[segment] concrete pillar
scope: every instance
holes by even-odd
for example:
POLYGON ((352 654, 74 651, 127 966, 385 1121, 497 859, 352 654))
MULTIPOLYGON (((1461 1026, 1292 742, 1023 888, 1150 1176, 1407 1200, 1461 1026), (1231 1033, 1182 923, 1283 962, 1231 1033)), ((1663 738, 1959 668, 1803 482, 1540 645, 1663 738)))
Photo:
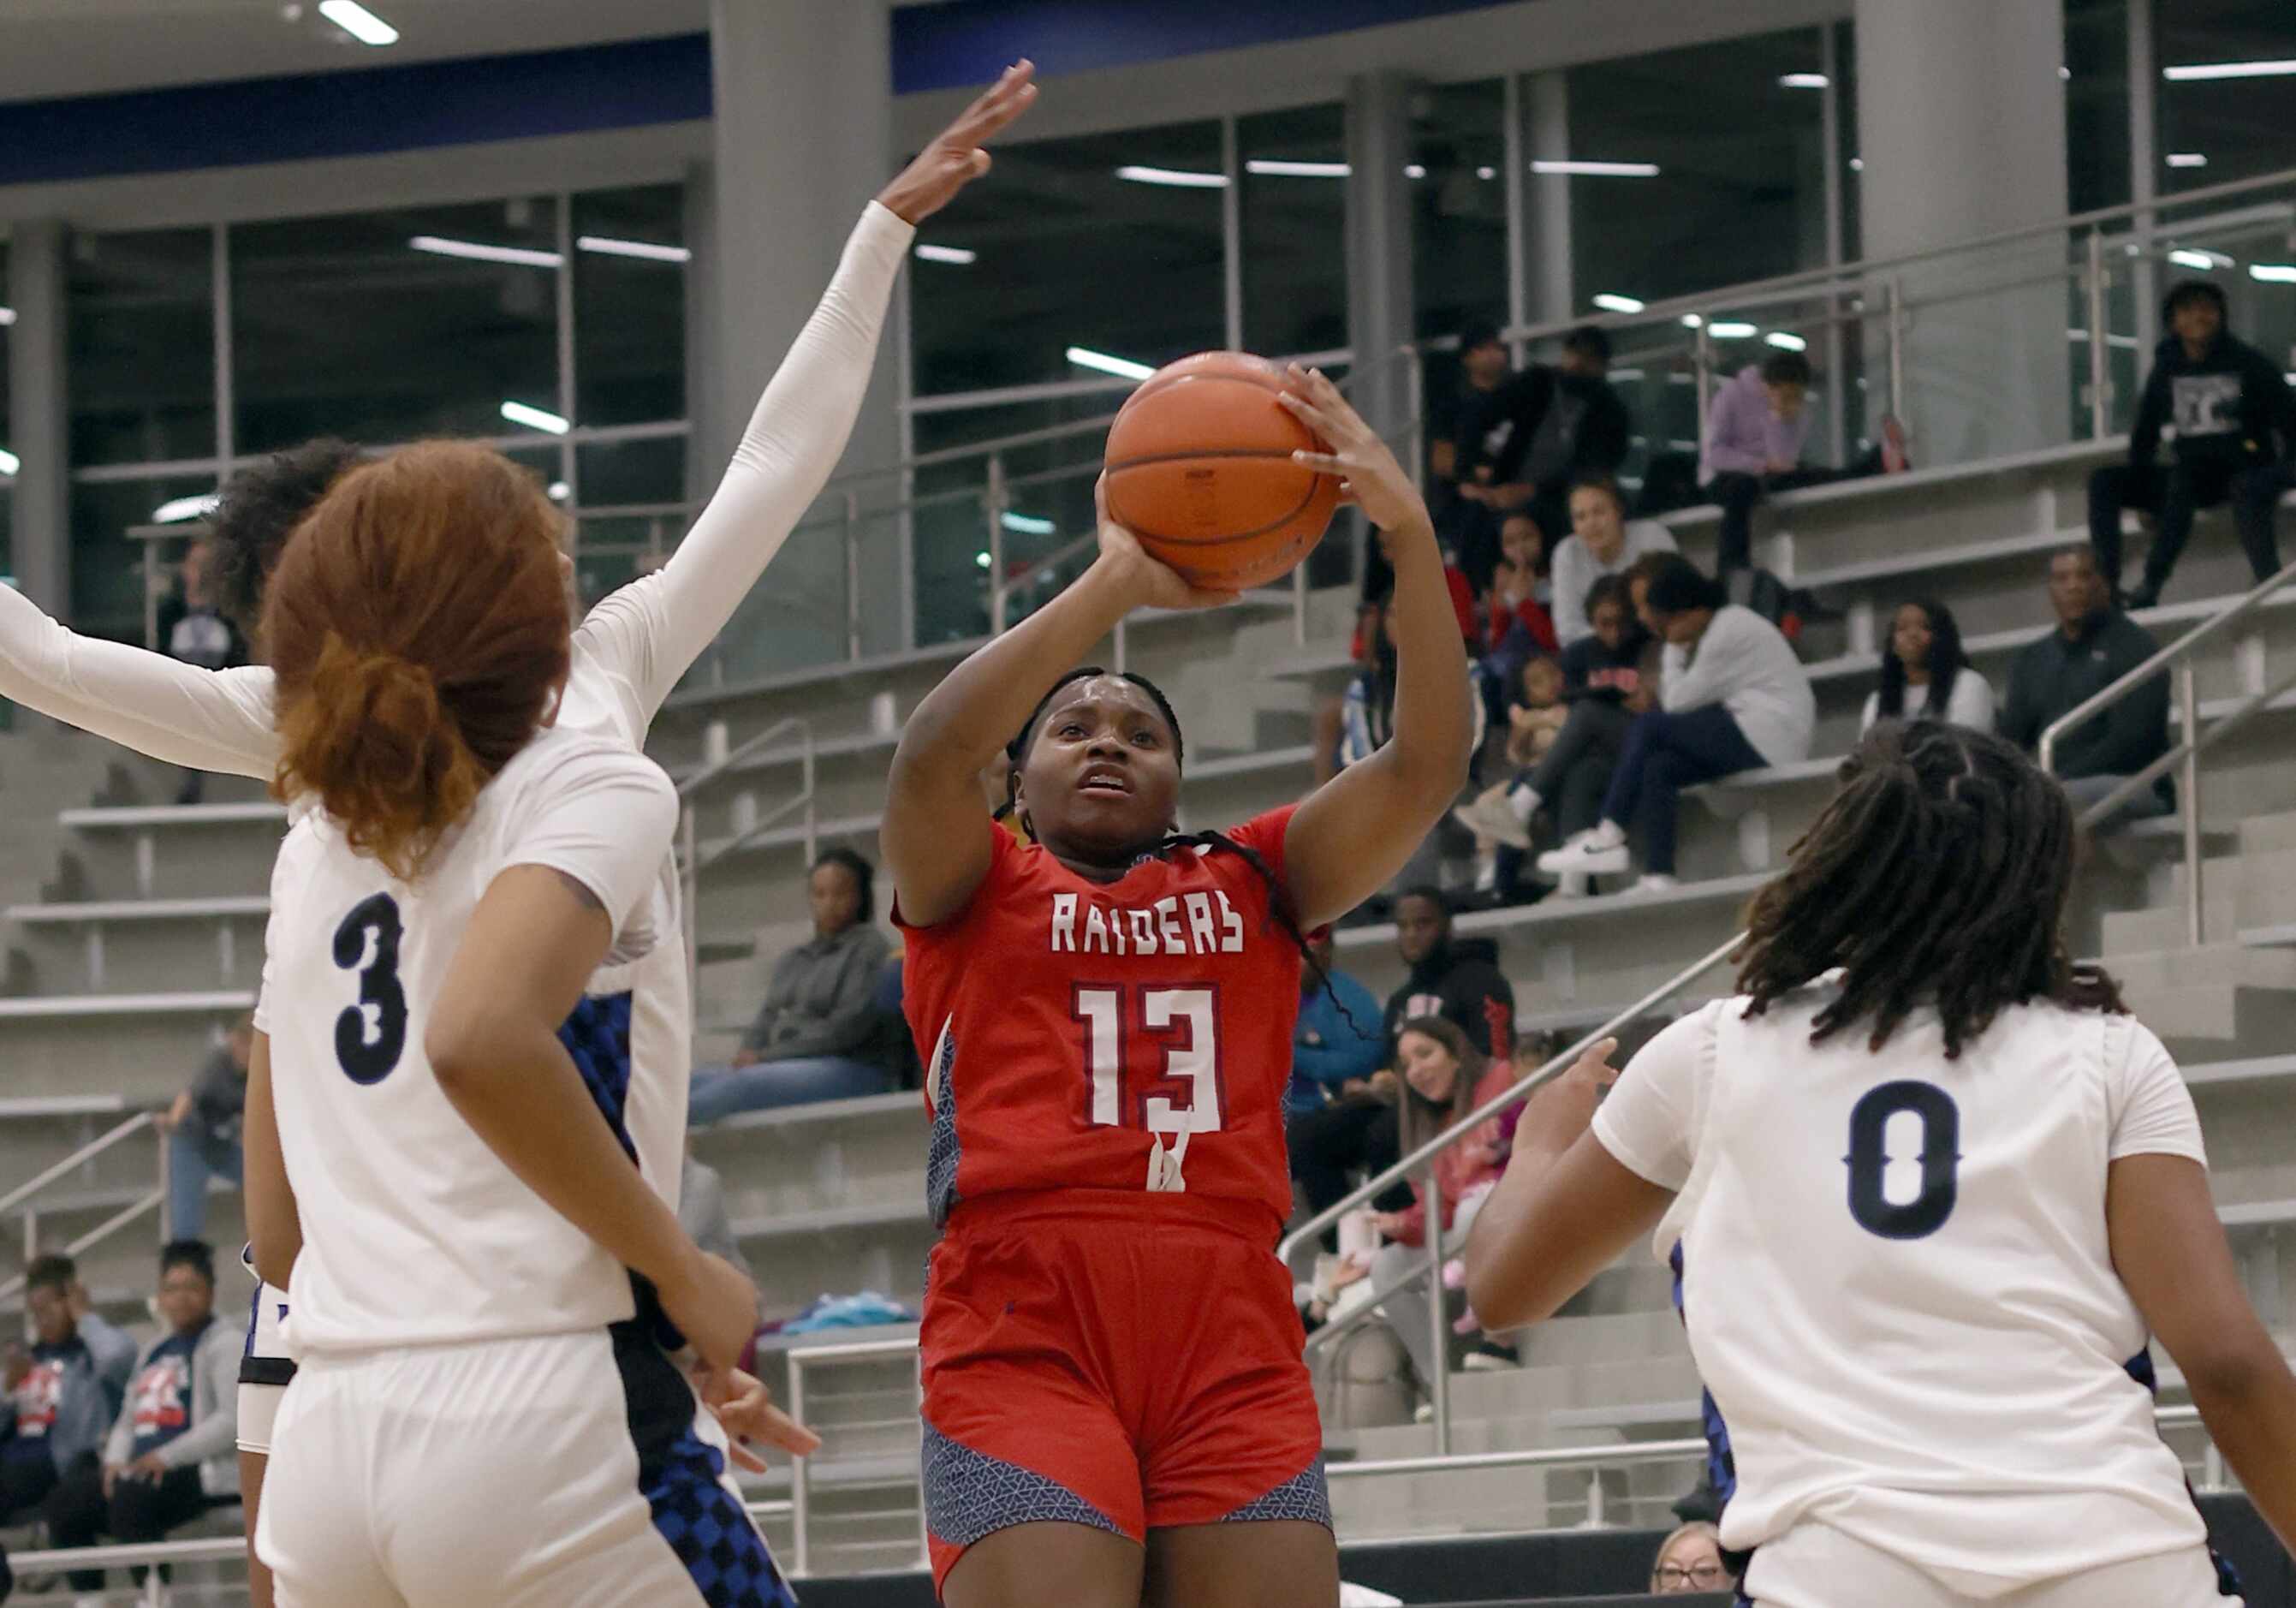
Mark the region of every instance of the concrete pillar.
MULTIPOLYGON (((1874 260, 1943 246, 2064 216, 2067 207, 2062 0, 1857 0, 1855 13, 1864 252, 1874 260)), ((2072 436, 2066 284, 2056 275, 2069 263, 2067 240, 2052 233, 2024 242, 1907 267, 1896 275, 1910 311, 1905 322, 1905 412, 1916 462, 1943 463, 2060 444, 2072 436), (1988 288, 2029 276, 2043 282, 2015 290, 1988 288)), ((1887 407, 1888 356, 1879 317, 1867 326, 1872 414, 1887 407)), ((1879 308, 1883 284, 1870 287, 1868 303, 1879 308)))
MULTIPOLYGON (((1349 80, 1346 109, 1346 151, 1351 171, 1347 191, 1345 225, 1351 400, 1377 431, 1396 444, 1398 458, 1410 464, 1421 444, 1400 438, 1412 416, 1414 396, 1421 382, 1418 365, 1393 356, 1414 333, 1411 199, 1405 168, 1410 159, 1412 79, 1400 73, 1382 70, 1349 80)), ((1312 584, 1328 584, 1344 576, 1336 554, 1345 552, 1352 562, 1362 548, 1360 515, 1351 515, 1340 529, 1347 541, 1324 541, 1309 572, 1312 584)))
MULTIPOLYGON (((892 176, 898 155, 892 147, 889 0, 711 0, 715 146, 707 216, 702 355, 707 414, 695 420, 705 480, 714 484, 762 389, 817 302, 862 206, 892 176)), ((807 530, 791 540, 761 584, 794 606, 744 614, 767 634, 741 657, 755 669, 822 661, 845 652, 848 561, 839 532, 807 530)), ((898 384, 890 316, 876 373, 840 470, 887 467, 898 460, 898 384)), ((864 515, 853 573, 878 578, 908 575, 897 521, 864 515)), ((909 611, 890 607, 880 581, 859 611, 864 653, 902 646, 909 611)), ((898 501, 898 482, 890 477, 869 486, 864 508, 898 501)), ((843 508, 835 496, 816 510, 815 518, 843 508)))
POLYGON ((68 235, 62 220, 41 219, 15 223, 10 238, 8 300, 17 316, 7 340, 11 441, 4 444, 20 461, 12 492, 12 569, 22 592, 51 613, 68 619, 71 594, 65 298, 68 235))
POLYGON ((1529 161, 1570 160, 1570 152, 1567 76, 1562 70, 1529 74, 1524 81, 1526 167, 1525 214, 1529 266, 1527 322, 1534 326, 1553 324, 1570 320, 1575 314, 1570 185, 1569 176, 1528 172, 1529 161))

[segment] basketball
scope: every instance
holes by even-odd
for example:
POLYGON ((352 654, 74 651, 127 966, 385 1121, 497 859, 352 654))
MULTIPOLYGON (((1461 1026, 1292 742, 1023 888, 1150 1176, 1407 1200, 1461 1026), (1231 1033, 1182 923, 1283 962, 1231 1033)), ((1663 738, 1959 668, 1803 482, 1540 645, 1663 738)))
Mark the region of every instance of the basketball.
POLYGON ((1285 388, 1283 372, 1266 358, 1218 350, 1182 358, 1159 371, 1129 397, 1111 425, 1106 448, 1106 493, 1110 515, 1134 532, 1146 550, 1197 587, 1236 591, 1267 585, 1292 570, 1322 537, 1339 504, 1339 480, 1293 463, 1294 451, 1329 449, 1276 399, 1285 388))

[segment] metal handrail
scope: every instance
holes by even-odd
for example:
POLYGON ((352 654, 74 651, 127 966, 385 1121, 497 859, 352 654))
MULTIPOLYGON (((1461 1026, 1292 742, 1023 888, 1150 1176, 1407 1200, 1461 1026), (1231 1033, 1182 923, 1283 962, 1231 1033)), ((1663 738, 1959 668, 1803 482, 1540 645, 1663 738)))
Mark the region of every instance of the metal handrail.
MULTIPOLYGON (((791 1348, 784 1354, 789 1366, 788 1414, 793 1420, 803 1423, 805 1406, 805 1369, 808 1363, 882 1360, 906 1356, 915 1358, 920 1417, 922 1422, 922 1355, 914 1336, 897 1339, 827 1343, 791 1348)), ((801 1578, 810 1573, 810 1459, 797 1455, 791 1458, 791 1495, 792 1526, 791 1573, 801 1578)), ((920 1469, 919 1532, 920 1559, 924 1567, 931 1567, 930 1538, 922 1495, 922 1473, 920 1469)))
POLYGON ((2078 825, 2093 828, 2172 769, 2179 770, 2179 807, 2183 820, 2184 891, 2188 943, 2197 948, 2205 941, 2205 913, 2202 894, 2202 821, 2199 755, 2239 727, 2296 684, 2296 674, 2251 694, 2203 733, 2200 728, 2194 657, 2202 648, 2251 615, 2296 580, 2296 562, 2292 562, 2173 643, 2162 648, 2043 729, 2038 746, 2038 765, 2054 775, 2057 745, 2064 734, 2115 707, 2164 670, 2174 672, 2183 735, 2169 751, 2125 780, 2080 815, 2078 825))
POLYGON ((140 1112, 85 1144, 29 1180, 0 1197, 0 1216, 7 1213, 53 1182, 147 1127, 156 1126, 156 1116, 152 1111, 140 1112))
MULTIPOLYGON (((41 1191, 100 1155, 145 1129, 157 1128, 156 1113, 148 1110, 136 1112, 0 1197, 0 1217, 23 1208, 26 1271, 0 1283, 0 1300, 11 1298, 26 1289, 29 1264, 39 1251, 39 1211, 25 1204, 41 1191)), ((168 1164, 167 1146, 160 1146, 157 1186, 67 1245, 66 1254, 78 1256, 166 1200, 168 1164)))

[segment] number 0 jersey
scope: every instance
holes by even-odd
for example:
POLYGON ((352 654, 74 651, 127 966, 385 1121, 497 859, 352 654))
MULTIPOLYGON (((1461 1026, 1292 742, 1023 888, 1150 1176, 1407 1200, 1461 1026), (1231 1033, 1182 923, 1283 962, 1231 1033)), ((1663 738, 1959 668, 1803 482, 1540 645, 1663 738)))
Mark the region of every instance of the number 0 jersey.
MULTIPOLYGON (((404 882, 350 848, 324 814, 303 811, 275 864, 259 1028, 268 1034, 277 1126, 304 1232, 284 1334, 293 1353, 463 1341, 603 1327, 633 1314, 631 1283, 620 1265, 514 1177, 446 1099, 422 1052, 425 1030, 473 911, 497 874, 520 864, 550 866, 588 889, 611 916, 616 936, 603 965, 632 963, 677 936, 658 929, 658 880, 676 818, 676 794, 660 769, 626 745, 555 728, 540 734, 490 782, 416 882, 404 882)), ((592 1089, 601 1103, 627 1091, 592 1089)))
MULTIPOLYGON (((929 929, 905 923, 904 1006, 926 1070, 926 1099, 932 1123, 927 1189, 937 1225, 962 1202, 1004 1192, 1081 1189, 1185 1194, 1242 1232, 1273 1242, 1292 1208, 1281 1101, 1289 1076, 1303 963, 1297 942, 1274 916, 1268 884, 1242 854, 1189 846, 1137 863, 1115 883, 1093 882, 984 820, 993 848, 989 871, 966 908, 929 929)), ((1230 834, 1282 879, 1291 806, 1262 815, 1230 834)))
POLYGON ((1947 1060, 1936 1012, 1920 1008, 1876 1054, 1857 1027, 1813 1046, 1808 1036, 1833 989, 1819 983, 1747 1018, 1742 999, 1718 1001, 1673 1024, 1635 1058, 1595 1116, 1594 1136, 1623 1166, 1678 1195, 1658 1233, 1660 1256, 1681 1244, 1684 1316, 1699 1372, 1726 1423, 1737 1480, 1721 1523, 1726 1545, 1750 1549, 1807 1520, 1825 1523, 1980 1596, 2200 1543, 2205 1530, 2153 1421, 2145 1325, 2112 1263, 2104 1210, 2109 1163, 2147 1152, 2206 1161, 2190 1092, 2160 1040, 2132 1018, 2038 1003, 2008 1008, 1955 1060, 1947 1060))

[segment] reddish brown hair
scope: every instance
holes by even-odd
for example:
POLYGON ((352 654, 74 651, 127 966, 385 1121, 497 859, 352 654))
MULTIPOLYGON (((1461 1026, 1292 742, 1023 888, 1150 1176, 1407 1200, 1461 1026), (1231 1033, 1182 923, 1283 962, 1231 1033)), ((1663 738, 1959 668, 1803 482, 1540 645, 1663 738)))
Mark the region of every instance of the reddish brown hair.
POLYGON ((398 877, 411 878, 487 783, 533 736, 570 664, 570 619, 557 560, 558 516, 532 475, 492 450, 459 442, 417 444, 347 473, 296 529, 268 585, 261 632, 276 679, 281 752, 272 791, 284 801, 312 794, 358 851, 373 856, 398 877))

